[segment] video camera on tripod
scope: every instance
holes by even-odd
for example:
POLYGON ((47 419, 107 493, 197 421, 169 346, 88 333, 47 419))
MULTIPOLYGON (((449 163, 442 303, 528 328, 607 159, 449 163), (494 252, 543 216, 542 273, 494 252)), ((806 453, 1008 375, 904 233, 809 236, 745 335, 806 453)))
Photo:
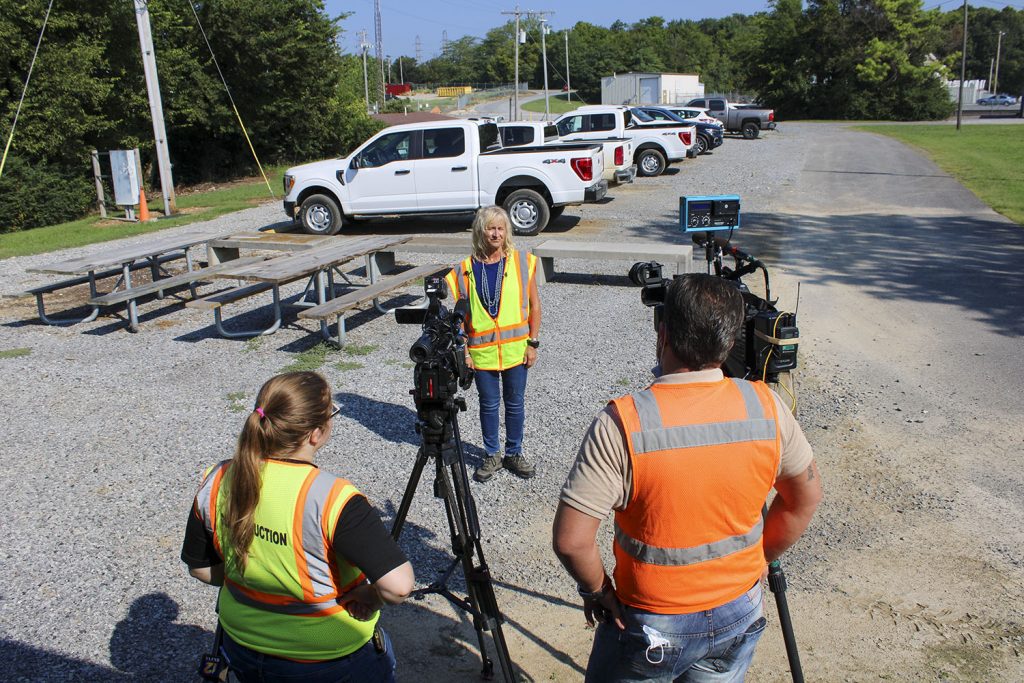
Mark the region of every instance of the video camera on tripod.
MULTIPOLYGON (((771 297, 769 274, 765 265, 758 259, 730 245, 731 233, 740 226, 740 203, 737 195, 680 197, 680 227, 683 232, 691 234, 694 244, 704 248, 709 272, 735 283, 743 298, 745 306, 745 322, 733 348, 723 366, 723 371, 730 377, 760 380, 772 385, 778 385, 781 375, 796 369, 799 334, 795 313, 779 311, 771 297), (759 270, 763 273, 765 292, 764 298, 752 293, 741 278, 759 270), (735 259, 732 267, 722 264, 723 254, 735 259), (727 230, 730 234, 725 238, 717 237, 714 233, 727 230)), ((655 326, 659 326, 666 290, 671 280, 663 277, 661 264, 653 262, 636 262, 629 271, 629 279, 641 288, 641 303, 655 309, 655 326)))
POLYGON ((410 347, 409 356, 415 363, 413 396, 417 411, 416 431, 421 436, 421 445, 392 527, 392 538, 399 538, 424 467, 433 458, 435 467, 434 496, 443 500, 450 534, 453 557, 446 571, 428 587, 414 591, 412 596, 418 600, 429 594, 438 594, 472 616, 482 659, 481 677, 490 681, 495 675, 495 661, 489 655, 484 633, 489 632, 504 683, 513 683, 515 674, 501 627, 504 620, 497 603, 489 570, 483 552, 479 519, 467 476, 465 459, 457 418, 458 412, 466 410, 466 400, 457 393, 471 385, 474 373, 466 364, 463 325, 468 311, 466 300, 461 298, 450 311, 440 301, 448 296, 445 281, 441 276, 425 277, 426 308, 395 309, 396 319, 401 324, 422 324, 422 334, 410 347), (449 579, 457 568, 462 568, 467 594, 464 598, 453 593, 448 586, 449 579))

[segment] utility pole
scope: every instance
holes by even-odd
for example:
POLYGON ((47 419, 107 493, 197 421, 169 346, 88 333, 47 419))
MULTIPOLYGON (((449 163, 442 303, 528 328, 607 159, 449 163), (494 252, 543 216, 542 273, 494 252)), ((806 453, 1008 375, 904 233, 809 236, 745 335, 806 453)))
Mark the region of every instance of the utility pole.
POLYGON ((374 0, 374 7, 375 33, 375 55, 378 61, 380 70, 380 88, 377 93, 378 112, 381 111, 385 98, 385 82, 384 59, 382 40, 382 26, 380 8, 380 0, 374 0))
POLYGON ((569 68, 569 59, 568 36, 569 29, 565 29, 564 33, 565 45, 565 57, 566 79, 567 101, 571 101, 571 90, 569 68))
POLYGON ((542 58, 544 87, 545 107, 545 116, 548 121, 550 118, 549 98, 548 87, 548 72, 546 58, 546 41, 545 37, 549 30, 546 20, 542 13, 541 20, 542 58))
POLYGON ((513 110, 511 118, 514 121, 519 119, 519 99, 518 95, 519 87, 519 55, 520 33, 520 19, 521 15, 528 12, 520 11, 518 4, 513 11, 502 11, 501 15, 515 15, 515 30, 514 43, 515 47, 514 58, 514 81, 513 110))
POLYGON ((386 55, 387 65, 387 83, 392 83, 392 61, 390 55, 386 55))
POLYGON ((176 201, 161 100, 155 54, 152 38, 148 7, 148 0, 134 0, 141 51, 154 134, 157 159, 164 205, 164 215, 169 216, 176 212, 176 201))
POLYGON ((368 85, 367 56, 367 52, 369 45, 366 40, 366 31, 362 29, 359 33, 360 39, 360 48, 362 52, 363 60, 364 82, 364 89, 366 101, 367 111, 371 112, 368 85))
POLYGON ((993 67, 995 60, 994 58, 990 58, 990 71, 988 80, 986 84, 989 88, 992 85, 993 67))
POLYGON ((404 74, 402 58, 401 55, 398 60, 399 64, 400 76, 400 81, 403 85, 404 83, 404 74))
POLYGON ((999 68, 1001 45, 1001 39, 1006 33, 1002 31, 998 31, 997 51, 995 61, 995 74, 993 80, 993 89, 992 94, 994 95, 998 94, 998 86, 999 68))
POLYGON ((968 15, 968 11, 967 0, 963 1, 963 39, 961 65, 961 71, 959 85, 958 102, 956 124, 956 131, 961 130, 961 123, 963 108, 963 94, 964 82, 966 73, 965 70, 967 47, 968 15))

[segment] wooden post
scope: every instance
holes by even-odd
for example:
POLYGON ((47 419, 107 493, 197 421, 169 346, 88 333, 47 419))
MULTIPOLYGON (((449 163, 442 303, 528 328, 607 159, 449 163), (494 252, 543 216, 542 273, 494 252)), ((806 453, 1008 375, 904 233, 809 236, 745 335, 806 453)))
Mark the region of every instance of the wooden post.
POLYGON ((107 217, 105 206, 105 201, 98 150, 91 150, 91 157, 95 184, 97 195, 97 204, 100 217, 105 218, 107 217))

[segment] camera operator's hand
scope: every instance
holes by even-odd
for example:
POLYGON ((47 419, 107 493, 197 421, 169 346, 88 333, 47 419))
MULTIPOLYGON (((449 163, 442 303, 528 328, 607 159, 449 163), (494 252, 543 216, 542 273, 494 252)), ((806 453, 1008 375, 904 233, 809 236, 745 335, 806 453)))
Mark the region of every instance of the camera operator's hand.
POLYGON ((360 621, 369 621, 376 612, 380 610, 383 605, 383 601, 375 588, 371 584, 365 583, 356 587, 339 597, 338 602, 343 605, 352 617, 360 621))
POLYGON ((527 346, 524 358, 524 364, 526 368, 530 368, 536 363, 537 353, 537 349, 529 346, 527 346))
POLYGON ((608 591, 599 599, 584 598, 584 614, 588 625, 593 627, 596 623, 607 623, 614 624, 619 630, 624 630, 625 626, 622 617, 622 607, 613 589, 608 591))
POLYGON ((474 363, 470 353, 466 352, 465 355, 465 362, 467 367, 471 369, 475 369, 474 363))

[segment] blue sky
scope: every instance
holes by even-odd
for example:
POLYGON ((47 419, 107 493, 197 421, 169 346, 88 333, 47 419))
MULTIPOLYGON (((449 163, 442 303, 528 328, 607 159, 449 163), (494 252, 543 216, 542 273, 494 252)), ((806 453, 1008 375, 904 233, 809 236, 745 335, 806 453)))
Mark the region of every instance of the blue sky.
MULTIPOLYGON (((381 0, 382 34, 385 54, 415 56, 416 36, 420 36, 423 60, 436 56, 440 51, 442 32, 446 30, 450 41, 466 35, 481 37, 490 29, 511 18, 500 13, 516 8, 516 0, 381 0)), ((571 1, 565 0, 520 0, 519 9, 554 10, 548 19, 553 30, 560 30, 582 21, 606 27, 618 19, 630 23, 651 16, 660 16, 668 20, 727 16, 734 13, 750 14, 768 9, 767 0, 713 0, 700 2, 692 0, 642 0, 631 2, 604 0, 571 1)), ((323 0, 327 11, 332 16, 346 11, 354 14, 342 24, 345 31, 343 46, 346 52, 358 52, 358 31, 365 30, 372 45, 374 33, 374 0, 323 0)), ((1024 8, 1024 0, 1001 2, 994 0, 969 0, 969 5, 999 8, 1008 5, 1017 9, 1024 8)), ((925 8, 941 7, 945 12, 959 7, 962 0, 924 0, 925 8)))
MULTIPOLYGON (((512 18, 500 12, 515 10, 516 0, 381 0, 382 32, 385 53, 394 56, 401 54, 415 56, 416 35, 420 37, 424 61, 440 53, 442 32, 447 30, 448 39, 453 40, 466 35, 481 37, 489 30, 512 18)), ((750 14, 767 9, 768 3, 763 0, 716 0, 709 2, 650 0, 635 2, 543 0, 519 1, 520 10, 554 10, 548 19, 553 30, 560 30, 582 21, 606 27, 618 19, 629 23, 651 16, 661 16, 667 20, 726 16, 733 13, 750 14)), ((374 0, 325 0, 326 11, 333 16, 346 11, 354 14, 342 24, 346 32, 343 45, 346 52, 358 52, 358 31, 365 30, 372 45, 374 32, 374 0)))

